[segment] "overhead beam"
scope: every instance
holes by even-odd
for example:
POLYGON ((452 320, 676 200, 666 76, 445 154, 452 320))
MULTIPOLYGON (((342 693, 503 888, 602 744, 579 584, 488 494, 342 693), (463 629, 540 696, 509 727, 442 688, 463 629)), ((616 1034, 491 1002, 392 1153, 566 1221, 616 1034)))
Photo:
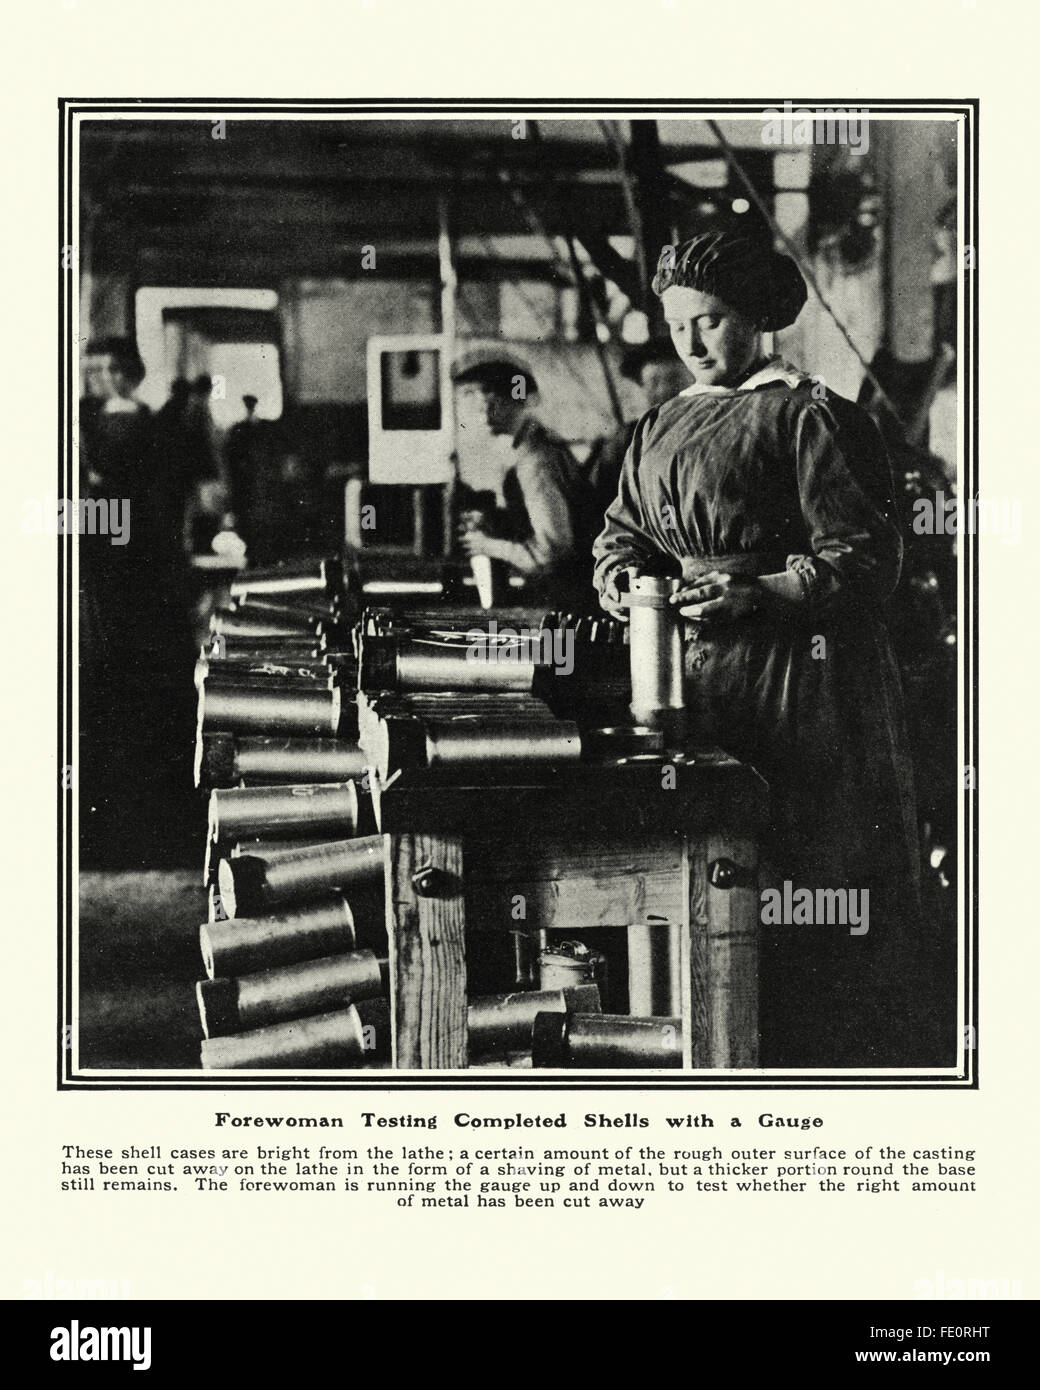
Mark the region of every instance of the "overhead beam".
MULTIPOLYGON (((135 261, 135 278, 139 284, 200 285, 257 287, 274 286, 287 276, 349 280, 415 280, 436 284, 438 276, 438 264, 435 252, 427 256, 379 256, 375 270, 362 270, 360 257, 352 257, 315 247, 311 251, 243 253, 229 249, 201 255, 197 251, 143 248, 135 261)), ((461 259, 457 265, 460 284, 521 281, 559 284, 558 269, 546 262, 461 259)))
MULTIPOLYGON (((238 178, 252 170, 258 177, 294 182, 392 174, 398 180, 442 178, 449 169, 463 179, 481 177, 488 169, 508 166, 520 174, 527 168, 536 176, 548 157, 557 171, 609 172, 614 168, 614 156, 599 140, 570 140, 560 133, 562 123, 540 122, 541 140, 513 139, 513 121, 467 122, 455 132, 447 133, 443 122, 343 122, 237 121, 230 115, 223 140, 212 139, 212 120, 84 122, 81 127, 81 162, 85 178, 98 166, 120 175, 137 170, 146 176, 213 177, 238 178)), ((717 157, 717 151, 705 143, 667 147, 669 163, 717 157)))
POLYGON ((634 303, 639 303, 642 296, 638 265, 620 255, 610 243, 607 236, 592 232, 581 232, 576 234, 576 238, 582 245, 600 274, 614 283, 634 303))
MULTIPOLYGON (((101 203, 99 218, 158 231, 204 228, 207 224, 248 234, 251 225, 265 222, 290 227, 313 225, 329 230, 356 229, 373 235, 393 232, 436 235, 438 188, 400 190, 385 181, 379 189, 339 189, 334 195, 311 192, 289 195, 283 190, 238 192, 218 185, 206 190, 173 189, 133 193, 114 185, 101 203)), ((537 197, 540 218, 550 232, 562 235, 575 224, 610 231, 627 232, 624 204, 616 185, 558 187, 537 197)), ((455 235, 514 235, 528 230, 515 205, 500 186, 452 187, 455 235)))

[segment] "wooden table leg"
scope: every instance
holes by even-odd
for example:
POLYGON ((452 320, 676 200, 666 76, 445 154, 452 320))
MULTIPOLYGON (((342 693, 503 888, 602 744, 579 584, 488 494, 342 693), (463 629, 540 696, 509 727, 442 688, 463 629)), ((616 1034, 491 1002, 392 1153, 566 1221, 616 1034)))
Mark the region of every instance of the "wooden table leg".
POLYGON ((467 990, 465 956, 465 916, 462 879, 462 844, 459 838, 429 834, 393 834, 386 837, 386 908, 389 945, 393 1065, 395 1069, 467 1068, 467 990))
POLYGON ((687 842, 685 879, 688 885, 689 919, 684 925, 685 948, 683 966, 684 1066, 718 1069, 746 1069, 758 1066, 759 1050, 758 1002, 760 902, 758 883, 758 846, 755 840, 719 832, 697 837, 687 842), (713 865, 720 865, 715 883, 711 882, 713 865))

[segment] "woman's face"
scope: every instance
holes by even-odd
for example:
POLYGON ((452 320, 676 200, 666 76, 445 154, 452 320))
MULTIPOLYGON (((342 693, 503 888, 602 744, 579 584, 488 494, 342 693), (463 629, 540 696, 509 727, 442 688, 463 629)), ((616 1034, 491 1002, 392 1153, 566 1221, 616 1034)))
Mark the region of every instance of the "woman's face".
POLYGON ((662 294, 662 305, 677 354, 699 385, 726 386, 736 381, 761 353, 761 335, 751 321, 719 299, 688 287, 670 286, 662 294))

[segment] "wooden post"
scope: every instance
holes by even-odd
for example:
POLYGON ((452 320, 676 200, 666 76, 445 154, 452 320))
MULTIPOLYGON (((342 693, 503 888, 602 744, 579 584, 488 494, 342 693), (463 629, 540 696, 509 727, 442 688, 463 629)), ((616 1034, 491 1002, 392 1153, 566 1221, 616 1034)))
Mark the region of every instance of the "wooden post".
POLYGON ((454 836, 400 833, 385 837, 386 907, 389 944, 393 1067, 397 1069, 467 1068, 467 988, 465 958, 465 916, 462 879, 462 839, 454 836))
POLYGON ((885 197, 886 343, 898 361, 924 363, 934 354, 934 310, 933 289, 928 272, 933 252, 936 214, 945 195, 936 183, 935 172, 942 158, 941 129, 928 123, 906 122, 884 132, 879 143, 879 163, 885 197))
POLYGON ((684 1065, 715 1069, 746 1069, 758 1066, 759 1040, 758 1003, 759 933, 758 845, 755 840, 719 832, 711 832, 687 842, 687 877, 689 892, 688 944, 683 961, 684 1065), (723 866, 712 883, 712 865, 723 866))
POLYGON ((363 536, 361 526, 363 483, 359 477, 352 477, 347 480, 344 486, 344 542, 346 554, 359 551, 363 548, 363 536))
POLYGON ((438 253, 441 287, 441 329, 442 341, 440 369, 442 419, 448 422, 451 441, 450 453, 451 459, 450 475, 442 490, 442 553, 446 558, 452 555, 455 544, 455 512, 454 497, 458 465, 453 382, 452 376, 457 348, 457 277, 454 263, 447 196, 441 195, 438 200, 438 253))
POLYGON ((422 486, 414 486, 412 490, 413 530, 413 553, 420 558, 424 557, 426 553, 425 502, 425 492, 422 486))
POLYGON ((650 285, 662 247, 674 240, 657 121, 640 119, 629 121, 630 168, 634 177, 633 197, 636 210, 632 232, 636 240, 636 257, 640 268, 643 290, 642 307, 647 314, 651 336, 661 331, 663 321, 660 302, 651 290, 650 285))
POLYGON ((682 844, 681 865, 681 891, 679 959, 679 979, 680 1013, 683 1028, 682 1051, 682 1066, 685 1071, 693 1068, 695 1051, 694 1036, 695 1021, 693 1008, 695 994, 693 952, 693 923, 695 919, 694 874, 695 849, 699 842, 696 838, 684 837, 682 844))

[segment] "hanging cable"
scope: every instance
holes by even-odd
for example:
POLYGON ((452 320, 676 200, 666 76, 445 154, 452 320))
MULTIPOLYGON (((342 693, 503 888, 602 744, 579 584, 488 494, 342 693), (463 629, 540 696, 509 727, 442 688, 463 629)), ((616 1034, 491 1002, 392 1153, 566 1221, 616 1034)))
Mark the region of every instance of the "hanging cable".
POLYGON ((603 319, 594 297, 591 293, 578 259, 573 236, 568 232, 566 239, 572 272, 581 303, 587 316, 592 318, 595 330, 594 345, 616 425, 620 429, 624 423, 624 415, 603 342, 598 331, 603 324, 603 319))
MULTIPOLYGON (((517 296, 529 311, 533 319, 540 323, 544 329, 546 337, 551 338, 556 334, 557 326, 554 315, 551 319, 545 310, 526 294, 519 281, 511 279, 510 283, 517 296)), ((574 367, 569 354, 562 353, 559 360, 583 393, 590 394, 589 384, 574 367)), ((481 234, 477 234, 476 238, 484 248, 492 262, 498 258, 498 254, 489 240, 481 234)), ((473 304, 470 298, 463 290, 462 297, 467 304, 473 304)))

